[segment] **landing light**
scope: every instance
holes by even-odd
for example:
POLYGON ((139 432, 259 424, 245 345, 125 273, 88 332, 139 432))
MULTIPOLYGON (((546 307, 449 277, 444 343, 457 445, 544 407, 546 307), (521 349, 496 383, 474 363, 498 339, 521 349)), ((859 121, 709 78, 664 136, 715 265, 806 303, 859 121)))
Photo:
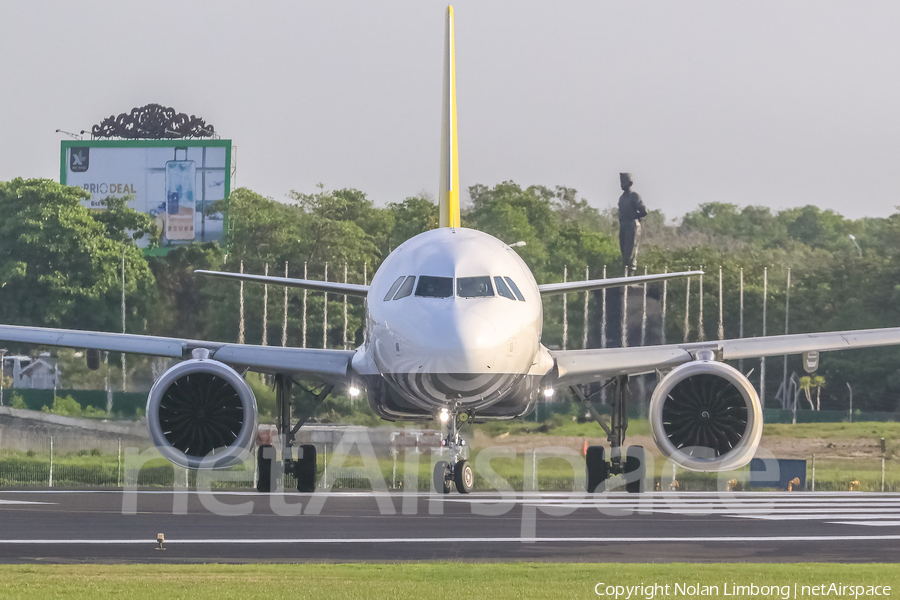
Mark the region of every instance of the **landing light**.
POLYGON ((449 413, 447 409, 442 409, 439 414, 439 418, 442 423, 445 423, 449 421, 449 417, 450 417, 449 413))
POLYGON ((360 392, 360 389, 352 385, 349 389, 349 393, 351 397, 355 397, 359 396, 360 392))
POLYGON ((544 389, 543 394, 545 398, 550 398, 554 396, 555 392, 556 391, 552 388, 546 388, 548 389, 544 389))

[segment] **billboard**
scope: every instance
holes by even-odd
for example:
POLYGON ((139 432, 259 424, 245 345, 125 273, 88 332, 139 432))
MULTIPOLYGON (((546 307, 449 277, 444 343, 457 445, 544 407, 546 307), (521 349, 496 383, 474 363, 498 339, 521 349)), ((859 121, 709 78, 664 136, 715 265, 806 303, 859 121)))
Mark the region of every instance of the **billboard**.
MULTIPOLYGON (((210 208, 215 201, 226 199, 230 192, 231 156, 232 140, 118 140, 62 141, 60 181, 63 185, 79 186, 92 195, 83 204, 89 208, 103 210, 109 196, 129 196, 132 209, 154 216, 162 234, 161 244, 216 241, 223 243, 227 215, 220 212, 211 213, 210 208)), ((139 245, 146 245, 146 240, 139 240, 139 245)))

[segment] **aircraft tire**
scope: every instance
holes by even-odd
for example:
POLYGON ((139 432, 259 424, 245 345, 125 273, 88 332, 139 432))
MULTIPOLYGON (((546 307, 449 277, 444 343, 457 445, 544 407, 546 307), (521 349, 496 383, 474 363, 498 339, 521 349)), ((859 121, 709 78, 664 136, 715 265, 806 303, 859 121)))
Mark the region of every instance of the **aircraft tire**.
POLYGON ((295 465, 295 476, 297 480, 297 491, 310 493, 315 492, 316 487, 317 469, 317 452, 314 445, 300 445, 301 456, 295 465))
POLYGON ((445 461, 438 461, 435 465, 433 475, 434 490, 439 494, 447 494, 451 492, 452 482, 448 476, 450 469, 449 463, 445 461))
POLYGON ((609 466, 605 459, 605 450, 603 446, 588 446, 585 458, 586 462, 586 471, 587 493, 602 493, 605 489, 605 483, 609 476, 609 466))
POLYGON ((280 462, 276 460, 276 451, 273 445, 260 445, 257 450, 257 491, 261 493, 270 493, 276 491, 278 475, 280 471, 280 462))
POLYGON ((627 478, 636 478, 632 481, 627 481, 625 485, 627 493, 642 493, 646 491, 646 450, 641 446, 631 446, 627 448, 625 464, 625 473, 627 478))
POLYGON ((454 470, 454 478, 457 491, 461 494, 468 494, 472 492, 474 488, 474 472, 470 464, 467 460, 461 460, 456 463, 454 470))

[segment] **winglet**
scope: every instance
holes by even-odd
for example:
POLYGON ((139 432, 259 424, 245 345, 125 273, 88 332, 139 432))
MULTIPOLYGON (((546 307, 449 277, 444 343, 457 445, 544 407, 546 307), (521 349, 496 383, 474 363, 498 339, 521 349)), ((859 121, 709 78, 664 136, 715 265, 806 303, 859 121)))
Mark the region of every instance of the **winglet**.
POLYGON ((440 215, 440 227, 460 227, 459 182, 458 163, 455 59, 453 8, 448 5, 446 21, 443 92, 442 126, 439 209, 440 215))

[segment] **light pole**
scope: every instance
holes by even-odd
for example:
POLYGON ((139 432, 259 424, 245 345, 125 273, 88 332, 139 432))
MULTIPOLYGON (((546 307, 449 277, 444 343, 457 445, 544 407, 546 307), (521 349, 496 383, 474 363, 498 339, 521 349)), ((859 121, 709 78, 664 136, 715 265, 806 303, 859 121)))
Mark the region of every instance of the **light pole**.
POLYGON ((848 382, 845 383, 849 391, 849 422, 852 423, 853 411, 853 395, 852 388, 848 382))
POLYGON ((862 252, 860 247, 857 241, 856 242, 856 237, 852 234, 848 234, 849 237, 852 242, 857 249, 859 253, 859 257, 862 258, 862 252))
MULTIPOLYGON (((121 307, 122 329, 122 333, 126 334, 126 290, 125 279, 126 251, 128 247, 126 243, 123 247, 121 267, 122 288, 121 289, 121 307)), ((122 372, 122 390, 123 392, 127 391, 127 371, 126 356, 124 352, 121 354, 122 372)))
POLYGON ((4 348, 5 349, 0 349, 0 406, 3 406, 3 390, 4 368, 5 362, 4 358, 8 350, 4 348))
MULTIPOLYGON (((785 307, 785 335, 789 335, 789 307, 791 283, 791 269, 790 266, 787 270, 786 298, 785 307)), ((784 355, 783 368, 783 400, 787 402, 788 367, 788 355, 784 355)))

